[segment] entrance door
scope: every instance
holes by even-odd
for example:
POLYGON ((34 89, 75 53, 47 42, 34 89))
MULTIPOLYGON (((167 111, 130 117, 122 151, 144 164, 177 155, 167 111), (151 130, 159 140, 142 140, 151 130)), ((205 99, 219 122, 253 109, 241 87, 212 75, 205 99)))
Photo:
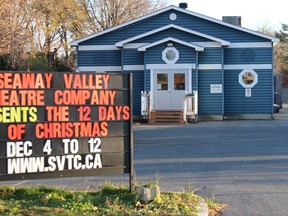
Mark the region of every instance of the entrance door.
POLYGON ((189 89, 188 77, 189 75, 188 70, 155 70, 153 74, 153 102, 155 110, 183 110, 183 103, 185 94, 189 89))

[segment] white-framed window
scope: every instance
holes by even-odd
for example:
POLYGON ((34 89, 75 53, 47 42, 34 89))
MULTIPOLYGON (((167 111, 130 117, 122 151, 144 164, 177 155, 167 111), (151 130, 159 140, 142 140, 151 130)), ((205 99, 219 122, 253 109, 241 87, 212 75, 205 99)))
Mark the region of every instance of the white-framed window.
POLYGON ((178 61, 179 57, 179 51, 174 47, 168 47, 164 49, 162 53, 162 57, 163 61, 164 61, 168 64, 174 64, 178 61))
POLYGON ((239 75, 238 79, 239 83, 240 84, 245 88, 251 88, 255 86, 258 82, 258 75, 254 70, 250 69, 245 69, 244 71, 243 69, 239 75))
POLYGON ((170 20, 174 21, 175 20, 177 19, 177 15, 175 13, 171 13, 169 16, 170 20))

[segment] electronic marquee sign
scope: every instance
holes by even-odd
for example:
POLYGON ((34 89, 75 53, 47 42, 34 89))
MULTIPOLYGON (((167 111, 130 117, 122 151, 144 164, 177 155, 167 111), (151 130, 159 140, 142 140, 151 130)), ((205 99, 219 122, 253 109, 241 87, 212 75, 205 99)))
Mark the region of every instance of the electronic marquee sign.
POLYGON ((119 173, 131 173, 132 167, 132 154, 133 144, 132 140, 131 79, 130 74, 85 73, 39 72, 0 72, 0 180, 15 180, 45 178, 53 178, 90 175, 101 175, 119 173))

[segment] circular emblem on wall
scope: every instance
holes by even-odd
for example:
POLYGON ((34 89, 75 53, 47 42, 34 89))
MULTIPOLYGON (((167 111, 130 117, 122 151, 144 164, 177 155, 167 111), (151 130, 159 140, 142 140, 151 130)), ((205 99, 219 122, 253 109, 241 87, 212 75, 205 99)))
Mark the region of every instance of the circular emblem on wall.
POLYGON ((174 21, 175 20, 177 19, 177 15, 175 13, 171 13, 169 16, 170 20, 174 21))

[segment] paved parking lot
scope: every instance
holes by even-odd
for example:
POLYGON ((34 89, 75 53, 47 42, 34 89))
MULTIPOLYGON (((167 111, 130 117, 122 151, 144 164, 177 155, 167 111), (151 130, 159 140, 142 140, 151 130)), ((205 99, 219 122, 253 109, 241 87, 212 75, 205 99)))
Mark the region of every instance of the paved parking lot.
MULTIPOLYGON (((161 191, 179 191, 200 188, 205 188, 199 193, 203 196, 215 197, 218 202, 227 203, 230 207, 224 212, 224 216, 287 215, 288 207, 288 120, 282 120, 226 121, 204 122, 189 125, 167 126, 159 126, 139 125, 134 127, 135 168, 138 180, 143 182, 155 179, 155 175, 159 175, 161 191)), ((118 175, 117 176, 95 177, 86 177, 59 179, 33 180, 7 183, 18 185, 30 185, 41 184, 73 189, 89 189, 94 188, 108 179, 114 182, 122 182, 128 185, 128 175, 118 175)))
POLYGON ((206 187, 199 193, 204 196, 215 197, 219 201, 226 203, 230 206, 223 215, 237 216, 250 215, 287 215, 288 209, 287 203, 288 197, 288 120, 269 120, 267 121, 235 121, 213 122, 201 122, 194 125, 171 127, 139 127, 135 129, 135 148, 136 170, 139 177, 147 177, 159 172, 162 190, 180 191, 192 185, 193 189, 206 187))
POLYGON ((249 215, 288 215, 288 145, 288 105, 284 104, 283 109, 274 116, 278 120, 258 121, 235 121, 213 122, 201 122, 193 125, 172 127, 166 126, 141 126, 135 128, 135 148, 136 170, 139 177, 147 178, 155 173, 159 173, 162 190, 168 190, 179 191, 183 189, 187 189, 190 185, 194 188, 206 188, 201 191, 200 195, 211 197, 215 196, 218 200, 231 206, 224 213, 224 215, 238 216, 249 215))

